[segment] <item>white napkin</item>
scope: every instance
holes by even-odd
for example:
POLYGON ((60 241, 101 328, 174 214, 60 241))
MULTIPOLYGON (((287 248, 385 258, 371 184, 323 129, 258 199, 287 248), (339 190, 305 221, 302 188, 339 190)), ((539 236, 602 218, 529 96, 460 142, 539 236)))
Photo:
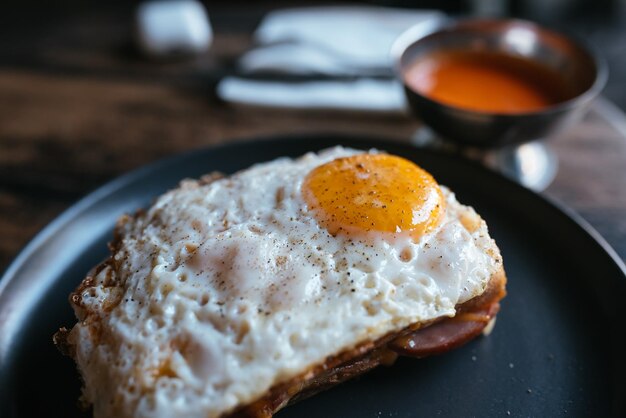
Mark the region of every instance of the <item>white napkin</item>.
POLYGON ((293 83, 253 80, 234 77, 227 77, 220 82, 217 88, 218 95, 224 100, 238 104, 275 107, 287 107, 297 109, 328 109, 398 113, 406 111, 406 101, 401 83, 394 80, 382 80, 365 78, 349 82, 339 81, 321 81, 298 83, 293 83))
POLYGON ((237 103, 278 107, 341 109, 393 112, 403 112, 406 106, 400 83, 393 79, 393 65, 390 49, 396 38, 410 27, 421 25, 425 34, 445 16, 435 11, 422 11, 373 7, 312 7, 274 11, 268 14, 262 21, 254 35, 258 47, 244 54, 239 61, 239 69, 242 74, 277 73, 296 75, 321 75, 327 77, 371 77, 354 80, 342 81, 333 80, 290 83, 286 82, 251 80, 239 77, 227 77, 218 85, 217 93, 224 100, 237 103))
POLYGON ((269 13, 263 20, 253 36, 260 47, 245 54, 240 61, 242 71, 276 70, 291 73, 321 73, 329 75, 359 75, 382 72, 391 75, 390 69, 392 65, 390 50, 393 43, 400 34, 412 26, 422 23, 435 21, 443 16, 437 11, 421 11, 375 7, 313 7, 307 8, 280 10, 269 13))

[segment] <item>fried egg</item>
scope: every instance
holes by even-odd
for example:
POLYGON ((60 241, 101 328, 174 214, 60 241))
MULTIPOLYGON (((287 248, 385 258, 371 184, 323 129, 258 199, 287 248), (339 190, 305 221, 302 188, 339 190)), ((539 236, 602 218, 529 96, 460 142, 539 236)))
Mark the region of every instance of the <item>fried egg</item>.
POLYGON ((455 315, 455 306, 484 292, 491 276, 501 268, 501 257, 482 220, 469 208, 458 203, 453 193, 436 182, 432 176, 410 161, 373 150, 366 152, 338 147, 292 159, 285 158, 259 164, 231 176, 209 181, 184 181, 180 187, 159 197, 145 213, 120 221, 111 259, 96 270, 73 297, 80 321, 68 336, 84 381, 84 399, 93 405, 94 417, 219 417, 258 399, 272 387, 304 373, 330 357, 414 324, 455 315))

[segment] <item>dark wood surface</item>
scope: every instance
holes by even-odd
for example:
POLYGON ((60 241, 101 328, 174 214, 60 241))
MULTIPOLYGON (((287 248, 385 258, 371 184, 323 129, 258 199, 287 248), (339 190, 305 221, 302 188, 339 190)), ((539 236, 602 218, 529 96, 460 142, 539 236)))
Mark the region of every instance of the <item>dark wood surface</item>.
MULTIPOLYGON (((114 13, 85 13, 78 19, 63 16, 41 23, 34 35, 15 41, 0 40, 0 271, 4 270, 19 251, 42 227, 88 192, 121 174, 155 160, 175 153, 241 138, 294 133, 331 132, 373 135, 408 141, 420 123, 408 117, 338 112, 310 112, 234 107, 218 102, 211 92, 216 81, 228 72, 235 57, 250 45, 249 30, 255 25, 254 18, 241 26, 234 13, 223 15, 214 21, 217 36, 210 53, 196 60, 165 63, 145 61, 133 52, 130 40, 128 15, 118 11, 114 13)), ((580 124, 558 135, 551 142, 561 161, 558 177, 546 194, 563 202, 585 217, 609 242, 622 258, 626 258, 626 119, 621 111, 600 101, 580 124)))

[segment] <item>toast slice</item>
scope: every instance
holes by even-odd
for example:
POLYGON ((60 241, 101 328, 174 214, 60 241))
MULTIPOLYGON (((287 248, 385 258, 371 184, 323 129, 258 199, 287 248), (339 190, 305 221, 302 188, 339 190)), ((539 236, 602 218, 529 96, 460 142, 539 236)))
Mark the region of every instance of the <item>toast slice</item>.
POLYGON ((418 242, 409 239, 394 247, 384 240, 360 242, 329 234, 302 210, 288 211, 301 207, 298 178, 323 162, 355 152, 337 148, 326 153, 266 163, 225 178, 215 175, 188 182, 158 198, 148 210, 120 218, 110 247, 111 256, 89 273, 69 299, 79 321, 71 330, 61 329, 53 339, 62 352, 74 358, 84 382, 83 403, 93 407, 94 417, 269 417, 283 407, 381 365, 391 365, 399 355, 422 357, 446 352, 489 330, 505 294, 506 279, 499 250, 488 234, 486 224, 472 209, 457 202, 453 193, 442 187, 446 202, 445 219, 439 228, 418 242))

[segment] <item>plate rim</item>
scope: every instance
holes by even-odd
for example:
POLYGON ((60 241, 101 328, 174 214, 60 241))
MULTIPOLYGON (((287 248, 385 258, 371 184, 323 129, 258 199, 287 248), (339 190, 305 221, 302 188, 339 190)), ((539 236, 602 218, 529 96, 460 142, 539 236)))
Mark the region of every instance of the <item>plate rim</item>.
MULTIPOLYGON (((86 211, 95 204, 148 174, 176 165, 197 153, 209 155, 216 151, 239 150, 262 143, 285 144, 295 144, 305 152, 318 150, 325 147, 315 145, 316 141, 326 143, 331 142, 338 145, 357 146, 383 149, 388 148, 404 149, 422 152, 436 158, 441 158, 453 161, 458 164, 479 171, 484 175, 493 178, 513 193, 521 193, 525 198, 532 199, 554 215, 562 219, 570 225, 572 229, 586 236, 586 245, 593 245, 613 266, 606 266, 621 277, 610 280, 618 280, 619 289, 626 289, 626 267, 623 260, 601 235, 579 214, 555 198, 538 194, 497 173, 490 170, 475 161, 464 158, 460 155, 415 147, 409 143, 382 137, 356 134, 315 133, 308 134, 271 135, 239 139, 220 144, 201 147, 174 154, 148 163, 119 176, 103 184, 71 205, 49 223, 27 243, 0 276, 0 335, 9 330, 9 337, 0 342, 0 370, 11 364, 4 361, 9 357, 16 340, 20 337, 10 329, 11 317, 12 311, 6 308, 2 301, 11 296, 12 284, 20 278, 19 274, 31 257, 36 257, 39 251, 46 249, 46 243, 65 227, 72 224, 74 217, 86 211)), ((620 389, 616 382, 610 382, 611 391, 620 389)), ((619 411, 625 408, 621 404, 614 407, 619 411)), ((13 313, 13 322, 20 319, 18 311, 17 318, 13 313)), ((617 336, 618 341, 622 341, 622 337, 617 336)))

